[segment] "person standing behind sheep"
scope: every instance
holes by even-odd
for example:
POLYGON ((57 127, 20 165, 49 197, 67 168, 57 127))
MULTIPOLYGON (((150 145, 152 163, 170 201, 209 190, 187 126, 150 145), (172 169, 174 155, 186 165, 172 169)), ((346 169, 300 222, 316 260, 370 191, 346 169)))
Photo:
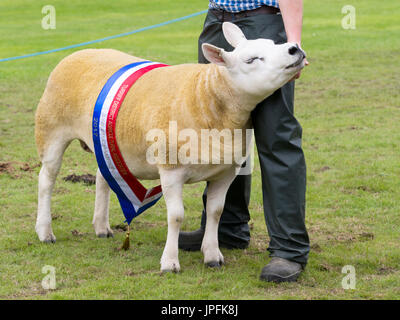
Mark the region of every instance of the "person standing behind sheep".
MULTIPOLYGON (((262 270, 260 280, 278 282, 295 281, 307 264, 309 252, 309 239, 305 224, 306 165, 301 143, 302 128, 294 116, 294 81, 290 81, 271 96, 259 104, 252 113, 252 119, 261 170, 264 213, 270 241, 268 250, 272 259, 262 270)), ((206 42, 230 51, 234 49, 225 40, 222 30, 222 22, 227 21, 232 22, 241 28, 247 39, 267 38, 273 40, 277 43, 296 42, 300 47, 303 10, 303 0, 281 0, 277 1, 271 0, 246 1, 210 0, 208 13, 204 23, 203 31, 200 36, 198 58, 199 63, 208 63, 201 50, 201 45, 206 42)), ((238 175, 228 190, 224 210, 221 217, 218 236, 220 246, 231 249, 248 247, 250 240, 250 232, 248 223, 250 216, 248 208, 250 197, 251 175, 238 175)), ((203 208, 201 228, 192 232, 180 232, 179 248, 190 251, 200 250, 205 228, 206 214, 203 208)), ((207 186, 203 195, 204 208, 207 200, 207 186)), ((299 72, 293 80, 301 77, 299 72)))

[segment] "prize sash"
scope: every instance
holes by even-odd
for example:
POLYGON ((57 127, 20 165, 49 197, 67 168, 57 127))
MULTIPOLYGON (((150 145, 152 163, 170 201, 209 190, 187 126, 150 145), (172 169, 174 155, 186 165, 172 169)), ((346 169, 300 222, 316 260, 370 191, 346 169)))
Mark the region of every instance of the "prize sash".
POLYGON ((146 189, 129 170, 122 156, 116 140, 115 129, 116 121, 119 110, 126 95, 130 87, 144 74, 156 68, 168 66, 167 65, 148 61, 141 61, 124 66, 111 76, 104 86, 99 95, 96 102, 93 115, 92 129, 95 153, 100 171, 112 190, 116 193, 127 223, 130 224, 132 219, 156 203, 162 196, 162 191, 160 185, 150 189, 146 189))

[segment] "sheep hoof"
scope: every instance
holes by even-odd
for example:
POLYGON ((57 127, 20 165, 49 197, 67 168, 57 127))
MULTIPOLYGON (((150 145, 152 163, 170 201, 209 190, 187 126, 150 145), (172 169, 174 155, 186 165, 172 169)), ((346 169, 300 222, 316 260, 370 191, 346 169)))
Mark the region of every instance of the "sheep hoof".
POLYGON ((179 273, 180 271, 180 266, 178 261, 165 259, 162 258, 161 261, 161 272, 162 274, 167 273, 179 273))
POLYGON ((112 237, 112 238, 114 237, 113 230, 112 232, 111 228, 107 227, 108 228, 102 228, 96 232, 96 236, 99 238, 108 238, 112 237))
POLYGON ((180 272, 176 269, 166 269, 168 270, 164 270, 160 271, 162 272, 162 274, 174 273, 178 273, 180 272))
POLYGON ((40 239, 42 243, 51 244, 49 243, 54 243, 56 242, 56 238, 52 232, 45 237, 41 239, 40 239))
POLYGON ((179 273, 180 271, 180 269, 179 269, 174 265, 172 269, 162 269, 161 272, 162 274, 169 273, 179 273))
POLYGON ((109 237, 113 238, 114 237, 113 233, 100 233, 102 234, 98 234, 97 237, 100 238, 111 238, 109 237))
POLYGON ((56 239, 54 238, 50 239, 47 239, 41 242, 48 244, 57 242, 56 241, 56 239))

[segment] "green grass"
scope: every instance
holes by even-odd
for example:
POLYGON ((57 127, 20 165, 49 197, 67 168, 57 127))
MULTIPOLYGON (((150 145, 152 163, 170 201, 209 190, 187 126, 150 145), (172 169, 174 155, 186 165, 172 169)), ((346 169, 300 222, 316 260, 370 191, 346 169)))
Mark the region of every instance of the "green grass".
MULTIPOLYGON (((262 209, 260 170, 256 159, 250 208, 251 212, 252 240, 248 250, 222 250, 227 263, 221 270, 212 270, 203 266, 201 253, 180 252, 181 274, 159 274, 159 263, 166 237, 166 215, 163 201, 133 221, 133 248, 126 252, 117 250, 124 238, 124 233, 116 231, 114 239, 96 239, 91 223, 94 203, 94 187, 66 182, 61 179, 70 174, 95 173, 96 166, 93 155, 82 152, 77 141, 66 152, 53 199, 53 228, 58 242, 53 245, 40 244, 34 230, 36 214, 38 162, 34 141, 34 113, 50 72, 63 57, 73 52, 72 50, 16 61, 0 62, 0 163, 12 162, 9 170, 0 172, 0 299, 328 299, 399 299, 400 295, 400 178, 399 128, 400 118, 400 14, 397 0, 376 2, 371 0, 356 1, 357 23, 355 31, 341 29, 341 9, 348 1, 327 1, 305 0, 303 47, 308 53, 310 64, 296 84, 296 115, 303 127, 303 143, 308 169, 307 202, 307 221, 312 247, 308 266, 297 283, 276 285, 258 281, 259 272, 269 259, 266 251, 268 240, 262 209), (51 265, 56 268, 57 290, 47 291, 41 287, 43 265, 51 265), (341 285, 344 265, 353 265, 356 270, 356 290, 344 290, 341 285), (27 171, 19 169, 26 164, 34 168, 27 171)), ((0 4, 0 59, 55 48, 125 32, 206 9, 207 1, 132 1, 51 1, 57 11, 57 30, 41 29, 41 9, 48 1, 3 0, 0 4)), ((153 60, 174 64, 196 61, 198 36, 201 31, 204 15, 174 24, 91 46, 98 48, 113 48, 153 60)), ((184 229, 193 230, 199 226, 203 183, 185 187, 185 214, 184 229)), ((122 223, 123 217, 114 195, 111 204, 110 218, 112 227, 122 223)))

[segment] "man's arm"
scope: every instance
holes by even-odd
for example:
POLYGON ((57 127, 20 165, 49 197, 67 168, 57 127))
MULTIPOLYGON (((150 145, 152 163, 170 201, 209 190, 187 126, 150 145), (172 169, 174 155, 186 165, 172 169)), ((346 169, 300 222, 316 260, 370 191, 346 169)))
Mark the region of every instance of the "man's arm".
MULTIPOLYGON (((302 18, 303 20, 303 0, 279 0, 279 5, 283 20, 284 24, 288 42, 296 42, 301 48, 302 18)), ((295 77, 295 79, 300 78, 300 71, 295 77)), ((306 59, 306 65, 308 65, 308 61, 306 59)))
POLYGON ((300 47, 301 41, 302 24, 303 14, 303 0, 279 0, 279 5, 284 23, 285 28, 287 36, 287 42, 297 42, 300 47))

